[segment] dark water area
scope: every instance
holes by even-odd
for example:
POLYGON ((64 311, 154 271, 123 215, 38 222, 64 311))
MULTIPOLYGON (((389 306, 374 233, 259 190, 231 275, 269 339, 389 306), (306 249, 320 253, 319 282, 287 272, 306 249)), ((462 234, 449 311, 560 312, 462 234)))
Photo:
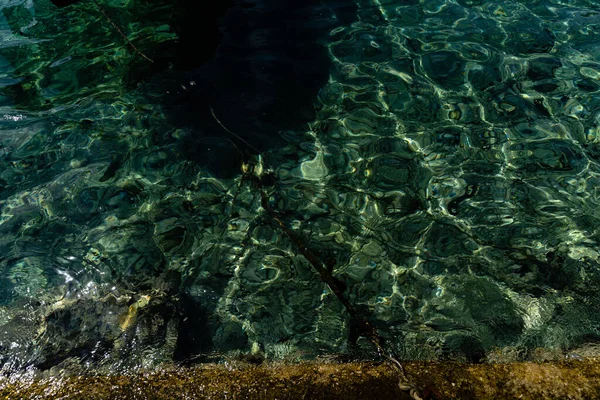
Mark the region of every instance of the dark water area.
POLYGON ((8 0, 0 3, 0 355, 3 375, 40 370, 55 372, 122 372, 152 368, 173 362, 185 364, 236 359, 298 361, 323 356, 345 359, 380 359, 360 321, 373 325, 389 351, 400 358, 473 362, 557 359, 594 354, 600 335, 600 262, 598 221, 600 46, 600 12, 594 2, 547 0, 491 1, 306 0, 223 1, 209 8, 195 1, 81 1, 59 8, 47 0, 8 0), (120 28, 145 59, 123 39, 106 16, 120 28))
POLYGON ((221 177, 229 177, 239 172, 240 162, 248 155, 284 146, 288 140, 296 141, 295 135, 285 138, 280 132, 291 131, 298 132, 315 118, 314 104, 319 90, 329 79, 330 61, 325 41, 331 29, 350 22, 356 7, 354 4, 329 4, 318 0, 301 2, 291 1, 262 1, 254 3, 223 4, 217 15, 226 10, 225 18, 220 19, 220 34, 211 14, 206 16, 207 21, 198 21, 193 15, 205 14, 200 6, 183 3, 178 6, 179 13, 188 16, 176 21, 179 40, 175 58, 159 59, 160 63, 171 63, 175 66, 150 83, 153 91, 164 91, 168 93, 161 101, 164 110, 172 124, 188 128, 189 132, 183 140, 178 139, 184 157, 196 163, 208 163, 211 172, 221 177), (227 134, 211 114, 211 110, 221 122, 243 140, 227 134), (232 154, 232 157, 220 157, 222 153, 232 154), (216 55, 211 51, 218 44, 216 55), (220 140, 224 135, 229 141, 220 140))

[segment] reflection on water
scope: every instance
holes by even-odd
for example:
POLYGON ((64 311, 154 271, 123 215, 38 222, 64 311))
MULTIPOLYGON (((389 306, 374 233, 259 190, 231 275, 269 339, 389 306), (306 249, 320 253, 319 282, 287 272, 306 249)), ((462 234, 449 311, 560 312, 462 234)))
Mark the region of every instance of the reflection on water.
MULTIPOLYGON (((221 46, 213 59, 194 53, 189 40, 195 29, 181 13, 189 3, 104 1, 107 12, 154 64, 134 54, 90 1, 58 9, 49 2, 13 1, 2 3, 0 28, 0 355, 5 373, 33 366, 44 369, 111 371, 153 367, 168 361, 195 362, 247 355, 292 361, 329 353, 367 357, 375 354, 337 298, 264 208, 269 206, 331 272, 358 314, 373 323, 393 349, 404 358, 469 360, 530 359, 541 352, 559 354, 598 340, 600 272, 598 246, 599 118, 597 102, 600 74, 600 15, 589 1, 415 1, 381 0, 309 1, 301 5, 278 1, 234 2, 219 21, 221 46), (177 34, 189 36, 178 45, 177 34)), ((203 49, 211 55, 216 43, 203 49)))

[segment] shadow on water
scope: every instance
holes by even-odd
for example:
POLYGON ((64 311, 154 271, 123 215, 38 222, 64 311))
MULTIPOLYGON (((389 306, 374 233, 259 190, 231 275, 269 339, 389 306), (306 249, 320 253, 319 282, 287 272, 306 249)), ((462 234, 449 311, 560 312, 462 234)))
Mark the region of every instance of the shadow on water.
POLYGON ((282 146, 286 142, 280 133, 284 131, 306 131, 305 125, 314 119, 313 103, 318 91, 328 81, 330 60, 326 49, 321 43, 335 26, 349 23, 355 15, 354 5, 315 0, 299 2, 290 0, 273 0, 224 2, 215 16, 224 15, 219 21, 220 36, 215 21, 204 21, 203 9, 187 0, 181 0, 176 30, 180 39, 171 59, 158 59, 159 64, 170 63, 174 68, 155 77, 149 86, 154 93, 163 93, 161 100, 165 112, 172 124, 183 130, 183 138, 178 138, 179 148, 186 159, 205 165, 215 176, 226 177, 237 174, 244 153, 252 153, 282 146), (231 130, 240 136, 249 146, 226 132, 210 115, 211 106, 218 118, 231 130), (220 39, 220 44, 215 57, 207 60, 220 39))

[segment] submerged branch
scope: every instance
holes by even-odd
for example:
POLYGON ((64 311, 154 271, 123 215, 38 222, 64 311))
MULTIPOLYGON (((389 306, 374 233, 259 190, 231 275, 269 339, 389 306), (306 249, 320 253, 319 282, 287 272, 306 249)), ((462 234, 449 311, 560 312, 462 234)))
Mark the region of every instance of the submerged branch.
POLYGON ((96 0, 92 0, 97 7, 100 11, 117 31, 134 51, 147 60, 152 63, 154 63, 154 61, 148 57, 135 46, 128 38, 125 34, 116 24, 110 17, 106 12, 102 6, 96 0))

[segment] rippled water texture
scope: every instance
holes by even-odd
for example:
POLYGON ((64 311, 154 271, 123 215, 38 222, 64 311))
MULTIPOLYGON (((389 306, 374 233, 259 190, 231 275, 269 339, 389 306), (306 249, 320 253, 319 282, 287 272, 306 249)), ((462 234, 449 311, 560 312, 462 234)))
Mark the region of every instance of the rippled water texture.
POLYGON ((236 3, 222 12, 218 31, 205 24, 196 47, 193 28, 181 29, 186 2, 101 1, 132 42, 155 61, 152 65, 132 51, 94 5, 86 0, 59 10, 46 0, 1 0, 0 27, 0 360, 6 373, 28 367, 105 371, 152 367, 167 361, 213 361, 242 355, 292 360, 332 354, 372 358, 376 352, 359 334, 344 307, 261 205, 261 190, 275 213, 330 269, 361 316, 372 322, 399 355, 408 359, 492 360, 498 353, 512 359, 530 359, 540 352, 562 355, 599 339, 599 165, 600 13, 591 1, 367 0, 236 3))

